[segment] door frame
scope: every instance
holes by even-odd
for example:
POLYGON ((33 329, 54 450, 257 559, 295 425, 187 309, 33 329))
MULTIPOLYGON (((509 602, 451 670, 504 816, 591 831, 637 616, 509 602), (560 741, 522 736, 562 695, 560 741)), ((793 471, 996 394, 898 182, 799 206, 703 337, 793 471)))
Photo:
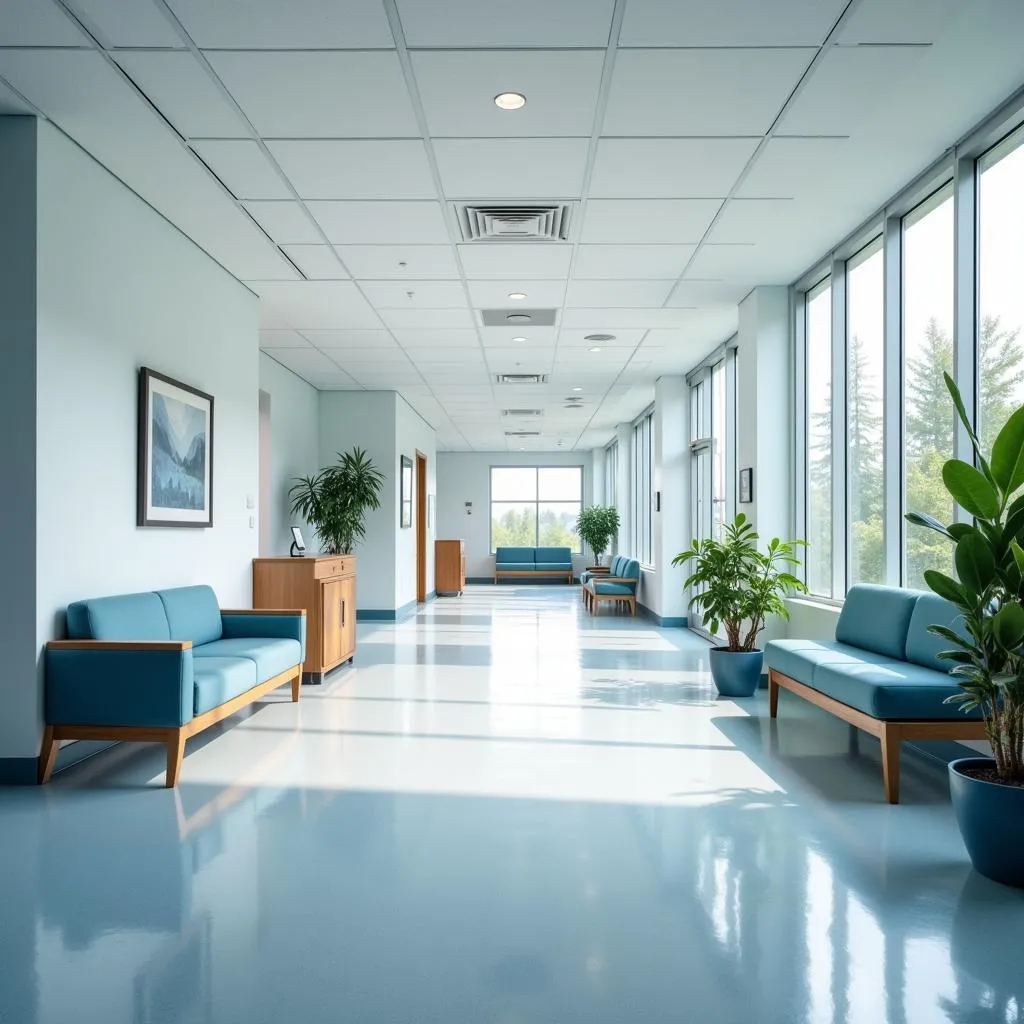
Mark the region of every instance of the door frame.
POLYGON ((427 513, 427 473, 428 467, 427 456, 417 449, 415 453, 416 525, 416 572, 417 602, 423 605, 427 600, 427 513))

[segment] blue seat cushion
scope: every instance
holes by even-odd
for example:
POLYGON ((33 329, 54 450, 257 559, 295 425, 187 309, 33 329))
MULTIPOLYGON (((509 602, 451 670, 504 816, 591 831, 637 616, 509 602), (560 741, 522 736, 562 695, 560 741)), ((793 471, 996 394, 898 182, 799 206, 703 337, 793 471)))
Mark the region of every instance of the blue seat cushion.
POLYGON ((496 562, 500 564, 509 563, 528 563, 532 564, 536 561, 535 554, 535 548, 529 547, 498 547, 496 550, 496 562))
POLYGON ((929 632, 927 627, 934 624, 947 627, 966 637, 962 614, 953 604, 934 594, 923 593, 918 598, 913 611, 907 635, 906 652, 907 661, 942 672, 948 672, 952 667, 952 663, 939 658, 939 652, 955 649, 955 645, 944 639, 929 632))
POLYGON ((572 553, 570 547, 539 547, 535 549, 535 561, 539 563, 566 563, 571 564, 572 560, 572 553))
POLYGON ((200 715, 213 709, 257 685, 256 663, 252 659, 246 658, 208 656, 194 659, 194 714, 200 715))
POLYGON ((302 659, 301 645, 297 640, 273 638, 237 638, 218 640, 193 648, 196 670, 209 659, 247 659, 255 664, 256 674, 252 685, 265 681, 301 663, 302 659))
POLYGON ((860 584, 851 587, 847 594, 836 628, 835 637, 836 641, 892 658, 901 660, 905 659, 907 634, 912 614, 919 596, 918 592, 877 585, 860 584))
POLYGON ((539 571, 557 572, 562 573, 567 573, 572 567, 571 561, 561 562, 554 561, 552 562, 542 562, 538 561, 534 567, 539 571))
POLYGON ((176 640, 190 640, 196 646, 220 639, 222 635, 222 621, 218 602, 214 591, 208 586, 193 586, 157 591, 157 595, 163 603, 170 629, 170 638, 176 640))
POLYGON ((172 639, 163 603, 156 594, 151 592, 98 598, 73 603, 67 607, 67 634, 70 639, 88 639, 106 641, 166 641, 172 639))
POLYGON ((859 648, 830 641, 817 641, 798 639, 781 639, 768 642, 765 646, 764 662, 766 666, 809 686, 813 685, 813 673, 820 664, 856 664, 879 663, 887 661, 884 656, 865 651, 859 648))
POLYGON ((595 579, 588 584, 588 588, 598 595, 632 596, 634 592, 633 587, 627 584, 601 582, 595 579))
POLYGON ((507 571, 532 571, 536 569, 536 564, 532 561, 528 562, 502 562, 496 563, 496 569, 507 571))
POLYGON ((813 671, 813 688, 875 718, 889 721, 908 720, 943 720, 976 719, 981 716, 977 713, 964 714, 959 704, 946 704, 944 699, 960 691, 953 678, 946 673, 896 659, 820 664, 813 671))

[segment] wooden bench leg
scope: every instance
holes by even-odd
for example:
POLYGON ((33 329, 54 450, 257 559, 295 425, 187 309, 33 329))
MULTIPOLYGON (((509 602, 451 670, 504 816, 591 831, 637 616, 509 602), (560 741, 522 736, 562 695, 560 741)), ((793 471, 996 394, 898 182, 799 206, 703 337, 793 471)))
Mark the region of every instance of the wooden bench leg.
POLYGON ((181 770, 186 738, 184 730, 180 729, 172 733, 166 742, 167 756, 166 781, 166 788, 172 788, 176 787, 181 770))
POLYGON ((300 665, 296 676, 291 683, 291 690, 292 702, 299 702, 302 678, 302 669, 300 665))
POLYGON ((49 782, 55 765, 56 756, 59 749, 60 741, 55 738, 55 731, 53 726, 47 725, 44 730, 38 766, 38 781, 41 785, 49 782))
POLYGON ((775 678, 773 670, 769 670, 768 682, 770 718, 777 719, 780 688, 775 678))
POLYGON ((883 779, 887 802, 891 804, 899 804, 900 778, 900 734, 899 727, 891 724, 885 724, 880 738, 882 759, 883 779))

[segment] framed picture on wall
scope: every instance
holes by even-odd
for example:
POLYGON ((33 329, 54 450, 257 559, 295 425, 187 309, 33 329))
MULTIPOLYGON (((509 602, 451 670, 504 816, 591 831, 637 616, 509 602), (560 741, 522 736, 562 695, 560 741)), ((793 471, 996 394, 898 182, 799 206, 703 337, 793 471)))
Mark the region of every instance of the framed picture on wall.
POLYGON ((400 528, 410 528, 412 524, 413 478, 413 462, 408 456, 402 455, 400 461, 400 528))
POLYGON ((738 503, 752 503, 752 468, 740 469, 739 476, 738 503))
POLYGON ((214 400, 212 396, 143 366, 139 375, 137 481, 137 525, 141 527, 212 527, 213 445, 214 400))

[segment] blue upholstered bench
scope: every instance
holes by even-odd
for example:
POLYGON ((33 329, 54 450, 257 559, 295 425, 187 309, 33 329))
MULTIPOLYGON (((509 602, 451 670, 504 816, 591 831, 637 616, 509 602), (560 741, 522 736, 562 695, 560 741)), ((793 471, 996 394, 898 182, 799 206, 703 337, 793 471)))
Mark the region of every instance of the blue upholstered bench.
POLYGON ((186 739, 289 681, 293 701, 298 701, 305 650, 306 622, 305 611, 221 611, 212 588, 197 586, 87 600, 71 604, 67 610, 67 639, 48 642, 45 658, 45 730, 39 764, 39 782, 48 782, 61 739, 106 739, 165 743, 167 750, 166 786, 176 786, 186 739))
POLYGON ((494 576, 496 584, 502 576, 513 577, 547 576, 566 577, 569 583, 573 582, 573 566, 571 549, 567 547, 498 547, 496 551, 494 576))
POLYGON ((581 575, 582 594, 585 605, 593 615, 601 601, 613 601, 628 604, 634 617, 636 610, 636 592, 640 577, 639 561, 617 554, 612 560, 608 575, 585 572, 581 575))
POLYGON ((960 691, 948 668, 950 664, 936 655, 952 645, 927 631, 930 624, 960 629, 957 608, 935 595, 875 585, 856 585, 849 590, 837 624, 834 641, 822 642, 794 639, 771 640, 765 647, 765 662, 769 670, 770 717, 776 718, 780 688, 790 691, 880 739, 885 792, 889 803, 899 803, 899 745, 901 740, 983 739, 986 731, 978 713, 964 714, 959 704, 944 704, 945 698, 960 691))

